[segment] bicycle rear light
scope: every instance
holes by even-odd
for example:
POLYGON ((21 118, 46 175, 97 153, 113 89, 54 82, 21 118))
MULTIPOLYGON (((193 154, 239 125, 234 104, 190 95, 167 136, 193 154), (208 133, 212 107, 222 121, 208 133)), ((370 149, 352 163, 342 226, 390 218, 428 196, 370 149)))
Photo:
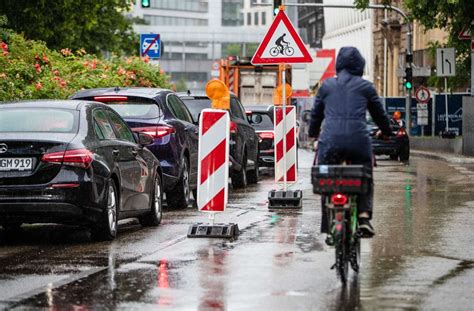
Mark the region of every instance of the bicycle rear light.
POLYGON ((345 205, 348 201, 348 197, 344 194, 338 193, 331 195, 331 203, 335 205, 345 205))

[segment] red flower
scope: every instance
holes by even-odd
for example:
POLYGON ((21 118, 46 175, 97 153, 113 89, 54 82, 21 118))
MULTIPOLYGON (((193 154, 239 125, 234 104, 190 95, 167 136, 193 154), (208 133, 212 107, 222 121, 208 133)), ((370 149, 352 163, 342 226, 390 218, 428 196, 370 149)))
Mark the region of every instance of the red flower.
POLYGON ((41 71, 41 65, 38 63, 37 62, 34 66, 35 68, 37 73, 40 73, 41 71))
POLYGON ((5 42, 1 42, 0 45, 1 49, 4 51, 8 51, 8 46, 5 42))
POLYGON ((9 52, 5 50, 3 52, 3 56, 5 56, 9 55, 9 52))
POLYGON ((49 61, 49 60, 46 55, 42 55, 44 56, 42 58, 43 62, 48 63, 49 61))
POLYGON ((42 86, 41 82, 38 82, 38 84, 37 82, 35 86, 36 90, 40 90, 42 87, 42 86))
POLYGON ((64 80, 61 80, 59 84, 60 88, 64 88, 67 84, 68 83, 64 80))
POLYGON ((59 76, 60 73, 58 69, 54 69, 56 70, 53 70, 53 74, 56 76, 59 76))
POLYGON ((90 67, 93 69, 96 69, 97 64, 97 60, 95 59, 94 58, 93 62, 92 62, 90 67))
POLYGON ((143 60, 145 63, 149 63, 150 59, 150 58, 147 54, 143 59, 143 60))

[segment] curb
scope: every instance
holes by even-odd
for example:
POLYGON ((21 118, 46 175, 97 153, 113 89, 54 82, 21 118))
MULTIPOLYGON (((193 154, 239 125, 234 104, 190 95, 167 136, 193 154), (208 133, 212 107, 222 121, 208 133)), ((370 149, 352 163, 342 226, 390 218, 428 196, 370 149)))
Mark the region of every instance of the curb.
POLYGON ((410 152, 412 156, 422 157, 431 159, 444 161, 449 163, 458 164, 474 164, 474 158, 472 157, 458 156, 460 155, 450 154, 435 153, 419 150, 413 150, 413 148, 410 152))

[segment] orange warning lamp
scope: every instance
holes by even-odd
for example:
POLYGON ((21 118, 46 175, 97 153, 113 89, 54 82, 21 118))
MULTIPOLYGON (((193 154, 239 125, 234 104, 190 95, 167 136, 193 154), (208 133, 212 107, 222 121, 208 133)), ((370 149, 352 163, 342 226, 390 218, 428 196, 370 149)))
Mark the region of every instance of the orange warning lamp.
MULTIPOLYGON (((283 86, 281 83, 275 90, 273 96, 273 101, 275 106, 281 106, 283 102, 282 100, 283 92, 283 86)), ((292 90, 291 86, 287 83, 285 85, 286 99, 290 98, 292 94, 292 90)))
POLYGON ((211 100, 211 107, 214 109, 223 109, 230 110, 230 94, 229 90, 225 84, 221 80, 215 79, 211 79, 207 84, 205 90, 207 95, 211 100))

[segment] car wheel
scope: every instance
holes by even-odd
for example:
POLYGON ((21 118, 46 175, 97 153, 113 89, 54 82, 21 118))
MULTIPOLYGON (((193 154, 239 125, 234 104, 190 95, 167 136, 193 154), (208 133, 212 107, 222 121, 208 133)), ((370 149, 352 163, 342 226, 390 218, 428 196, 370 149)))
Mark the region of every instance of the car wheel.
POLYGON ((151 195, 152 200, 151 201, 151 211, 139 217, 139 221, 142 226, 157 226, 161 223, 162 217, 162 186, 161 179, 158 173, 157 173, 153 182, 153 189, 151 195))
POLYGON ((253 170, 249 171, 248 176, 248 181, 251 185, 252 184, 258 183, 259 177, 259 165, 258 152, 257 155, 255 163, 255 167, 253 170))
POLYGON ((238 188, 245 188, 247 185, 247 157, 245 153, 242 160, 242 165, 240 171, 234 171, 231 177, 233 187, 237 189, 238 188))
POLYGON ((181 176, 175 188, 171 191, 166 193, 167 201, 168 206, 175 209, 188 207, 190 203, 190 197, 191 189, 190 191, 189 172, 189 168, 188 161, 185 157, 182 162, 183 171, 181 176))
POLYGON ((399 155, 399 158, 401 162, 407 162, 409 160, 410 152, 410 148, 408 142, 407 144, 403 144, 401 147, 399 155))
POLYGON ((117 188, 114 181, 111 179, 107 188, 107 197, 105 201, 104 211, 101 216, 99 221, 92 229, 92 239, 101 241, 112 240, 116 237, 117 233, 118 221, 118 204, 119 200, 118 197, 117 188))

